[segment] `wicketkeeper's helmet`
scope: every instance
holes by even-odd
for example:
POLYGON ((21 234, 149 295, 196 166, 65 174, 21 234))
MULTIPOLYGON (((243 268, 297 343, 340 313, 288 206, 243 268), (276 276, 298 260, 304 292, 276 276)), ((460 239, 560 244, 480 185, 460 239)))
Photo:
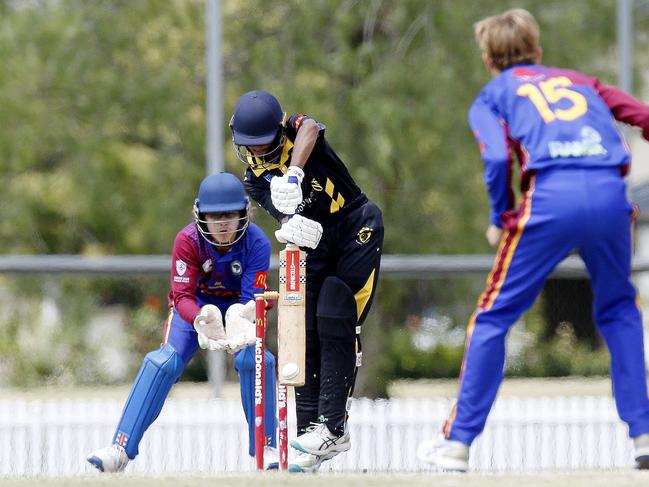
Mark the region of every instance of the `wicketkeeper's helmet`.
POLYGON ((198 193, 193 209, 194 219, 198 230, 207 242, 216 246, 230 246, 242 238, 249 224, 249 209, 250 201, 240 180, 231 173, 222 172, 208 176, 201 182, 198 193), (212 237, 217 234, 209 231, 205 217, 206 213, 219 213, 239 211, 237 234, 234 240, 226 244, 220 243, 212 237))
POLYGON ((285 133, 287 116, 274 96, 264 91, 255 90, 243 94, 237 102, 230 124, 233 144, 238 158, 243 162, 255 168, 265 168, 277 162, 282 152, 286 137, 285 133), (249 148, 250 146, 270 146, 264 154, 253 155, 249 148))

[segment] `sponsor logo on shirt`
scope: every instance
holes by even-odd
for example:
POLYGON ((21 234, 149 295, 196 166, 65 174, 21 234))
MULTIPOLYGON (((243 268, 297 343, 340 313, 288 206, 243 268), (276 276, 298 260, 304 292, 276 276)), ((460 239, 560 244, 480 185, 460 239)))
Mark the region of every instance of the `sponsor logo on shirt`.
POLYGON ((313 178, 311 182, 311 185, 314 191, 320 192, 323 191, 323 188, 321 184, 314 178, 313 178))
POLYGON ((528 68, 520 67, 522 68, 516 68, 512 71, 512 75, 516 77, 519 81, 524 82, 531 82, 540 80, 545 78, 544 74, 536 72, 528 68))
POLYGON ((266 287, 267 272, 257 272, 255 276, 254 285, 255 288, 258 288, 265 289, 266 287))
POLYGON ((601 134, 596 130, 589 126, 584 126, 580 132, 581 140, 553 141, 548 142, 548 147, 551 158, 565 158, 574 157, 597 156, 602 156, 607 154, 607 150, 601 143, 602 139, 601 134))
POLYGON ((295 120, 294 123, 294 128, 298 130, 302 122, 306 117, 304 114, 300 114, 295 120))

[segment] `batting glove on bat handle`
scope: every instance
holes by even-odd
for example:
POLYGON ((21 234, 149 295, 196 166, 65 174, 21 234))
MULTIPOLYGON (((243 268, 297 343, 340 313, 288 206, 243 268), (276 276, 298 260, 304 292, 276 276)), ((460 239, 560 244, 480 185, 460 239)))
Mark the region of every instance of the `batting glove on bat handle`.
POLYGON ((276 176, 272 178, 270 182, 271 200, 274 206, 282 213, 287 215, 294 214, 298 206, 302 201, 302 193, 301 184, 304 177, 304 172, 299 166, 290 166, 287 171, 283 176, 276 176))

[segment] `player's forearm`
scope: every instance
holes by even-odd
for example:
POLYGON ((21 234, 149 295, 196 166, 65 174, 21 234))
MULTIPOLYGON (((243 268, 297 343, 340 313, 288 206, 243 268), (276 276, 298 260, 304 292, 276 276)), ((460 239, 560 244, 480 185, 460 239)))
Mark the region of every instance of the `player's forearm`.
POLYGON ((297 133, 291 158, 291 165, 297 166, 303 169, 316 143, 319 131, 318 123, 311 119, 305 119, 297 133))
POLYGON ((488 191, 490 202, 490 223, 498 227, 502 227, 501 218, 504 213, 513 206, 513 193, 511 189, 511 175, 507 161, 501 161, 497 162, 491 161, 485 161, 484 181, 488 191))
POLYGON ((174 306, 180 315, 182 319, 189 323, 193 323, 195 318, 200 312, 200 306, 196 302, 195 296, 188 297, 184 296, 179 296, 174 302, 174 306))

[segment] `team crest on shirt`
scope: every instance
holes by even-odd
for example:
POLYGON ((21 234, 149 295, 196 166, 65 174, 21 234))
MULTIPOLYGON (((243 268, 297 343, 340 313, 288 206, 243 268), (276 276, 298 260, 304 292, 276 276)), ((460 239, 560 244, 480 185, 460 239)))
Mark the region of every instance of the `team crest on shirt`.
POLYGON ((238 261, 233 261, 231 264, 231 268, 232 274, 236 276, 241 275, 242 271, 242 264, 238 261))
POLYGON ((356 242, 360 245, 367 243, 370 239, 372 235, 373 231, 373 229, 369 227, 362 227, 360 231, 357 234, 356 242))
POLYGON ((203 263, 202 268, 205 273, 209 273, 212 271, 213 267, 212 260, 210 259, 208 259, 203 263))
POLYGON ((311 187, 312 187, 314 191, 320 192, 323 191, 323 188, 319 182, 314 178, 313 178, 311 182, 311 187))
POLYGON ((173 281, 179 283, 188 283, 190 278, 184 275, 187 270, 187 263, 180 259, 175 260, 175 269, 177 275, 173 276, 173 281))
POLYGON ((187 269, 187 265, 183 260, 177 259, 175 263, 176 272, 179 276, 183 276, 185 273, 187 269))

